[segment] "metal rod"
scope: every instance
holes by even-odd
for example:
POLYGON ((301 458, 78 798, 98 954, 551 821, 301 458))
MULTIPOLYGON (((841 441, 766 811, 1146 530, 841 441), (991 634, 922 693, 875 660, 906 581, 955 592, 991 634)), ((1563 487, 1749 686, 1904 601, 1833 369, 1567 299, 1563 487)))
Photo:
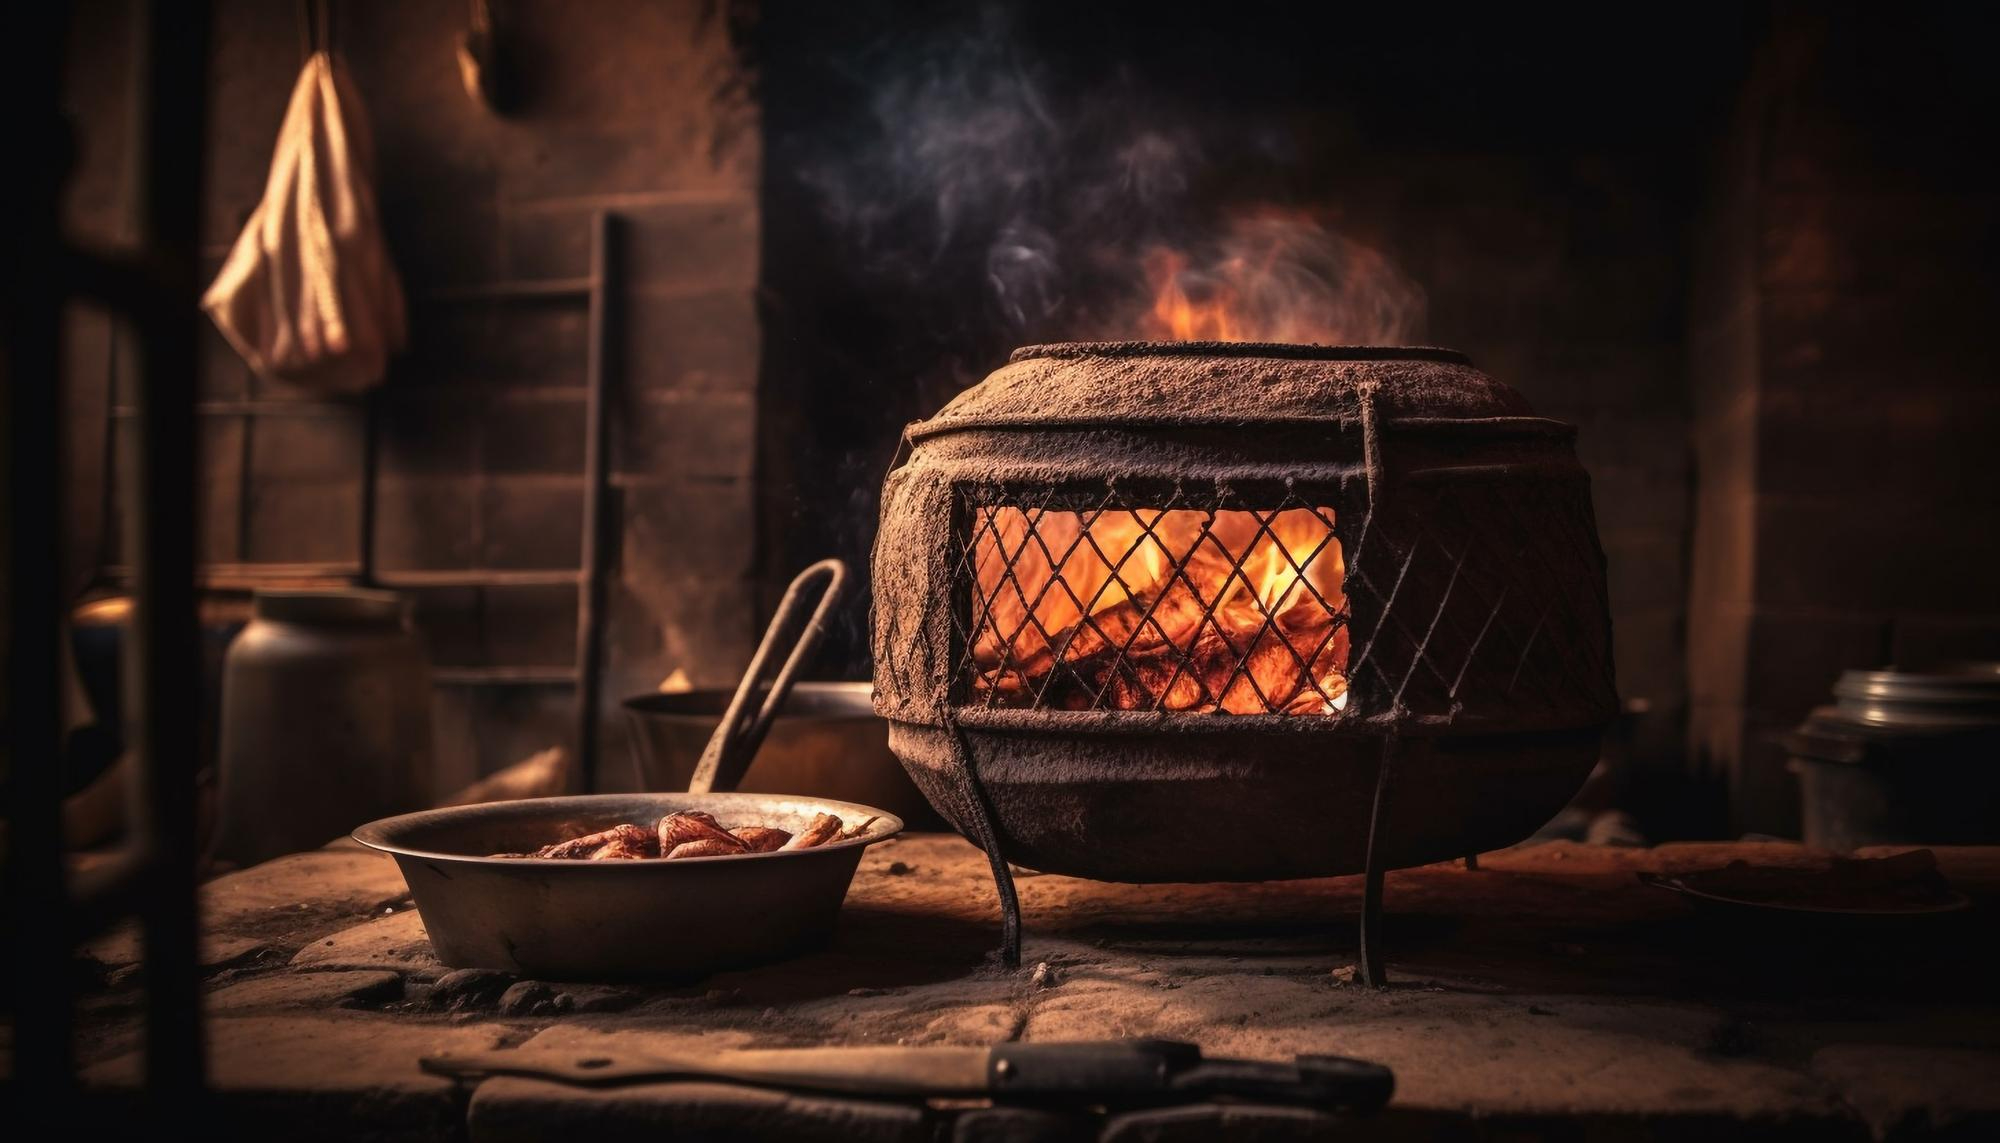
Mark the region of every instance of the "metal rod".
POLYGON ((1371 808, 1365 860, 1363 904, 1360 925, 1360 966, 1362 979, 1370 988, 1388 988, 1386 965, 1380 948, 1385 884, 1385 864, 1381 851, 1384 816, 1396 753, 1399 748, 1399 736, 1392 731, 1384 736, 1371 808))
POLYGON ((941 705, 944 720, 951 734, 960 765, 961 790, 968 812, 967 821, 975 835, 973 840, 987 856, 1001 910, 1002 936, 999 957, 1003 966, 1016 969, 1021 962, 1022 923, 1018 896, 1011 870, 1002 850, 992 808, 977 772, 976 759, 969 740, 960 726, 953 709, 941 705))
POLYGON ((141 905, 146 986, 145 1085, 155 1111, 191 1115, 204 1083, 198 954, 196 795, 201 669, 193 573, 195 535, 195 378, 199 360, 197 309, 209 11, 199 0, 169 5, 156 0, 142 7, 137 22, 137 128, 133 158, 142 236, 164 303, 135 315, 138 345, 134 373, 135 402, 141 410, 128 477, 128 551, 137 571, 128 658, 129 712, 137 767, 134 833, 151 860, 141 905))
POLYGON ((790 692, 798 673, 825 637, 828 616, 841 599, 847 573, 845 562, 830 557, 803 570, 789 585, 719 723, 699 759, 687 789, 690 794, 734 791, 755 755, 790 692), (809 594, 816 588, 821 592, 816 599, 809 594))
POLYGON ((62 570, 65 474, 60 399, 62 298, 51 283, 58 270, 59 196, 64 145, 56 51, 20 27, 6 39, 4 97, 23 149, 0 191, 8 224, 0 239, 0 400, 8 435, 5 593, 9 602, 5 671, 6 836, 4 925, 8 1007, 12 1023, 7 1122, 25 1124, 28 1135, 60 1130, 72 1097, 72 1005, 68 984, 69 926, 49 922, 66 914, 60 811, 62 795, 61 615, 64 609, 62 570))
POLYGON ((581 585, 578 592, 576 725, 577 783, 584 793, 596 790, 602 672, 602 631, 608 546, 612 533, 604 520, 609 482, 609 462, 606 424, 607 356, 613 273, 612 233, 615 223, 610 213, 600 212, 593 217, 591 244, 592 256, 584 462, 586 477, 583 508, 581 585))
POLYGON ((358 582, 364 586, 374 586, 376 554, 375 542, 382 405, 372 390, 362 398, 362 441, 358 515, 357 558, 359 565, 358 582))

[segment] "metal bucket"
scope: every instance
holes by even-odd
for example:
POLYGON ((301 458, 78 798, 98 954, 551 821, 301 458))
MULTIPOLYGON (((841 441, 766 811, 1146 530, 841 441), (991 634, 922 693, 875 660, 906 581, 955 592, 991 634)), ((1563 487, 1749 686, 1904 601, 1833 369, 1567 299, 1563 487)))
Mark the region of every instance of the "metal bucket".
MULTIPOLYGON (((745 792, 776 793, 823 797, 884 807, 918 830, 944 827, 888 747, 888 722, 873 711, 869 682, 804 682, 794 685, 757 754, 756 762, 737 787, 745 792)), ((731 698, 727 690, 699 690, 691 692, 634 696, 624 701, 635 762, 644 790, 686 790, 699 758, 731 698)))
POLYGON ((1800 778, 1804 841, 1840 852, 1881 844, 1980 845, 2000 841, 2000 825, 1992 811, 2000 802, 2000 663, 1949 664, 1928 670, 1845 671, 1834 687, 1835 704, 1818 708, 1786 739, 1791 768, 1800 778))

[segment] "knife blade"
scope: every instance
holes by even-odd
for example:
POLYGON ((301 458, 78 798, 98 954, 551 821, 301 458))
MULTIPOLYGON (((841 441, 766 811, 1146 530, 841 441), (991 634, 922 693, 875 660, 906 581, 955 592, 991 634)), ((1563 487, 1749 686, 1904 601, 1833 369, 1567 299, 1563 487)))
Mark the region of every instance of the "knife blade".
POLYGON ((718 1080, 789 1090, 890 1098, 989 1098, 999 1102, 1133 1105, 1194 1102, 1220 1098, 1327 1110, 1372 1111, 1386 1103, 1393 1091, 1393 1074, 1380 1064, 1334 1056, 1301 1056, 1290 1062, 1205 1059, 1196 1045, 1161 1039, 1054 1043, 1009 1043, 988 1048, 872 1046, 733 1050, 696 1057, 675 1057, 625 1051, 569 1052, 523 1049, 431 1056, 419 1061, 425 1072, 462 1080, 517 1076, 590 1086, 683 1080, 718 1080))

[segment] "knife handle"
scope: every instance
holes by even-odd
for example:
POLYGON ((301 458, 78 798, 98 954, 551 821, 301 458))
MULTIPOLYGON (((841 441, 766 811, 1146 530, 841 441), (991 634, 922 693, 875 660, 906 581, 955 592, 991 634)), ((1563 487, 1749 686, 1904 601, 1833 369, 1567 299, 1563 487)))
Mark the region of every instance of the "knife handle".
POLYGON ((1292 1064, 1234 1060, 1207 1060, 1175 1075, 1172 1089, 1187 1096, 1202 1097, 1224 1096, 1253 1102, 1369 1114, 1387 1104, 1394 1091, 1394 1073, 1387 1067, 1367 1061, 1343 1057, 1310 1055, 1297 1057, 1292 1064))
POLYGON ((1166 1040, 1132 1040, 1096 1042, 1010 1043, 994 1046, 989 1057, 989 1089, 996 1098, 1056 1099, 1094 1097, 1115 1102, 1140 1097, 1156 1097, 1170 1089, 1174 1076, 1200 1063, 1201 1053, 1196 1045, 1166 1040))
POLYGON ((1329 1111, 1373 1112, 1387 1103, 1394 1091, 1394 1077, 1389 1068, 1367 1061, 1335 1056, 1302 1056, 1289 1063, 1242 1060, 1204 1060, 1197 1045, 1163 1040, 1101 1042, 1005 1044, 993 1048, 988 1061, 989 1090, 997 1101, 1076 1101, 1114 1105, 1193 1101, 1219 1097, 1329 1111))

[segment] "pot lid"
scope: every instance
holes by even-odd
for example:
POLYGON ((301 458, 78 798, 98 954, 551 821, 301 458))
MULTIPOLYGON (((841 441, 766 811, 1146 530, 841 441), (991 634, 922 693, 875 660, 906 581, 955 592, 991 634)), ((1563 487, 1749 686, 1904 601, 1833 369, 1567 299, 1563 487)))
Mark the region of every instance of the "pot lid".
POLYGON ((1895 669, 1844 671, 1833 688, 1838 715, 1855 722, 1877 726, 1949 726, 2000 725, 2000 663, 1968 662, 1942 665, 1919 672, 1895 669))
POLYGON ((1387 418, 1460 420, 1534 416, 1520 393, 1486 375, 1456 351, 1431 347, 1373 347, 1207 342, 1105 342, 1037 345, 1015 350, 1007 364, 952 400, 932 418, 911 427, 912 438, 967 428, 1095 426, 1131 424, 1183 426, 1308 422, 1358 419, 1364 386, 1376 389, 1378 413, 1387 418))
POLYGON ((322 589, 264 589, 255 591, 252 610, 258 619, 288 623, 343 626, 400 625, 405 608, 404 598, 396 592, 356 588, 322 589))

